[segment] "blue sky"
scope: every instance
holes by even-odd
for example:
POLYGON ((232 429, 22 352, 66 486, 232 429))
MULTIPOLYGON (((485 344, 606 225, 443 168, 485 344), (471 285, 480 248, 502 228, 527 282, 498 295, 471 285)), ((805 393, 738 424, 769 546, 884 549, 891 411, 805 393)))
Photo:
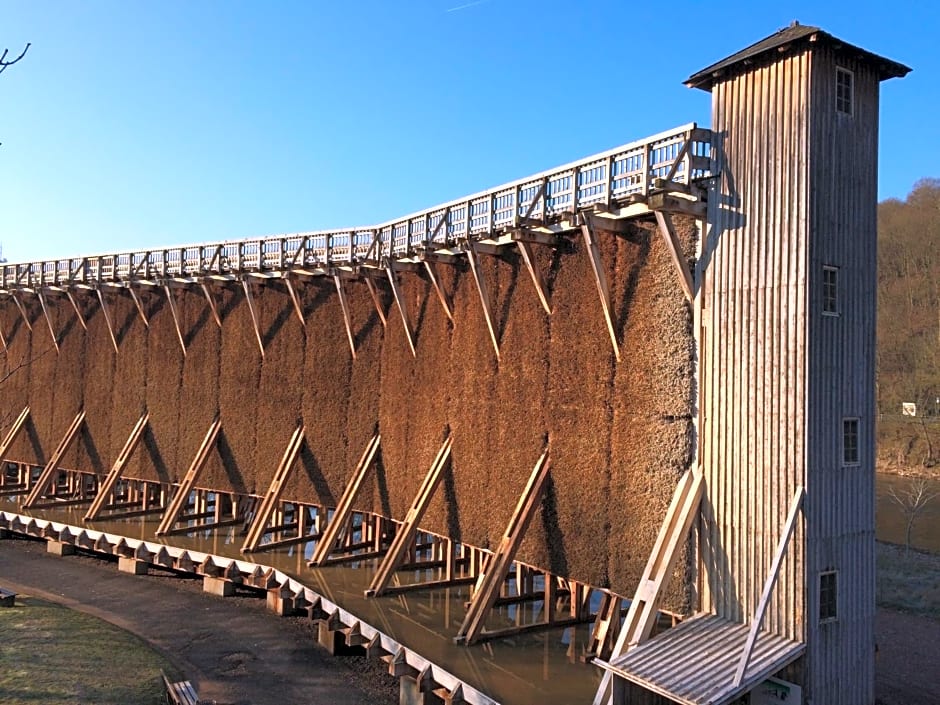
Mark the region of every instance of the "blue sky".
POLYGON ((693 121, 709 126, 710 95, 681 84, 692 73, 797 20, 913 67, 909 77, 882 84, 879 198, 905 197, 918 177, 939 176, 940 12, 936 3, 665 3, 604 0, 442 0, 331 2, 160 1, 0 2, 0 46, 17 53, 27 41, 33 44, 23 61, 0 74, 0 241, 8 261, 24 261, 377 223, 693 121))

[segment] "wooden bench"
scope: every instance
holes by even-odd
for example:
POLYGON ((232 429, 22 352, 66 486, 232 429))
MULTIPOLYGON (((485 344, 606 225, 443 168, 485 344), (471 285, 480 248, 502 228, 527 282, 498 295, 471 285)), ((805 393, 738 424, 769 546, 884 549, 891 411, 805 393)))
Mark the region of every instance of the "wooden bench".
POLYGON ((186 680, 177 682, 171 682, 161 670, 161 674, 166 688, 167 702, 173 705, 199 705, 203 702, 198 699, 198 696, 190 681, 186 680))
POLYGON ((0 588, 0 607, 15 607, 15 598, 17 593, 11 591, 4 588, 0 588))

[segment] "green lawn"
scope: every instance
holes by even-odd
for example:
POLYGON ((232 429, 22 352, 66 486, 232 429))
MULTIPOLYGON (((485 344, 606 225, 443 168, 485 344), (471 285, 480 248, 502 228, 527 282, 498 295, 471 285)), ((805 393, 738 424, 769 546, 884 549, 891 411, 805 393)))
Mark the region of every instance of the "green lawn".
POLYGON ((164 702, 160 670, 171 668, 167 660, 137 637, 94 617, 60 606, 30 597, 17 597, 16 608, 0 608, 0 705, 84 705, 93 703, 103 705, 153 705, 164 702))

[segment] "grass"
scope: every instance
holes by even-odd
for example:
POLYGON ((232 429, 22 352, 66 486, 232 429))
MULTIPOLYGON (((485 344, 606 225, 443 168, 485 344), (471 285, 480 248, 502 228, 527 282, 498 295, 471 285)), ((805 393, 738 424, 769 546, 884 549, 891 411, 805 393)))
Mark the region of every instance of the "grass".
POLYGON ((135 636, 95 617, 31 597, 17 596, 17 607, 0 609, 0 705, 76 705, 90 703, 105 705, 154 705, 163 702, 163 691, 159 676, 160 669, 172 668, 167 660, 135 636))
POLYGON ((876 595, 878 605, 940 620, 940 555, 923 552, 912 549, 908 552, 901 546, 877 541, 876 548, 877 572, 876 595))

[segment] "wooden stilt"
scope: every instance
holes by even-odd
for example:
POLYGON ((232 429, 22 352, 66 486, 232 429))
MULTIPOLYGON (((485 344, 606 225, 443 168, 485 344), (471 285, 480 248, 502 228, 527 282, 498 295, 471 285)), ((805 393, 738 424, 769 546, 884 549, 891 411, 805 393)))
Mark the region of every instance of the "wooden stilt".
POLYGON ((452 437, 448 436, 442 445, 420 489, 395 537, 389 550, 377 570, 369 589, 365 591, 366 596, 381 596, 395 571, 404 561, 408 550, 414 540, 419 524, 442 477, 442 471, 449 459, 452 445, 452 437))
POLYGON ((40 302, 43 313, 56 351, 59 352, 59 346, 53 324, 47 306, 43 292, 37 288, 37 296, 40 302))
POLYGON ((97 295, 102 312, 106 322, 115 352, 118 352, 118 347, 111 317, 110 315, 101 289, 96 289, 97 295))
POLYGON ((540 505, 550 467, 547 447, 536 464, 532 472, 495 554, 490 559, 483 573, 464 620, 454 640, 471 646, 482 636, 486 618, 499 594, 500 586, 504 583, 517 551, 532 518, 540 505))
POLYGON ((261 354, 262 358, 264 357, 264 348, 260 328, 259 317, 255 305, 253 295, 251 291, 251 287, 247 278, 243 278, 242 282, 251 317, 254 330, 261 354))
POLYGON ((0 329, 0 345, 2 345, 4 352, 8 351, 8 344, 5 336, 2 331, 2 329, 0 329))
POLYGON ((28 316, 22 303, 14 293, 9 294, 17 307, 28 330, 32 331, 32 326, 29 320, 28 316))
POLYGON ((184 336, 182 330, 180 319, 175 299, 169 286, 165 284, 164 287, 168 302, 174 322, 175 327, 184 357, 187 355, 187 351, 184 336))
POLYGON ((551 305, 545 282, 541 272, 536 265, 534 254, 531 244, 523 240, 517 240, 516 243, 527 269, 529 272, 540 301, 547 314, 551 315, 551 305))
POLYGON ((139 442, 149 419, 149 413, 145 412, 139 419, 132 430, 110 471, 98 488, 98 493, 84 517, 84 521, 93 521, 97 519, 103 507, 110 497, 116 482, 120 478, 129 459, 139 442))
POLYGON ((156 535, 164 535, 172 529, 188 499, 190 493, 214 445, 221 427, 221 419, 218 413, 214 419, 176 493, 173 497, 156 531, 156 535))
POLYGON ((453 313, 449 302, 443 290, 432 261, 425 259, 423 263, 437 296, 449 320, 454 323, 453 313))
POLYGON ((222 328, 222 323, 216 302, 206 282, 201 282, 200 286, 203 292, 212 315, 213 319, 219 328, 222 328))
POLYGON ((694 296, 693 281, 687 260, 682 256, 680 243, 674 227, 670 213, 657 210, 654 214, 661 234, 679 275, 679 282, 688 301, 692 302, 694 296))
POLYGON ((354 335, 352 329, 350 313, 344 285, 342 280, 338 274, 333 276, 335 285, 339 297, 349 344, 351 350, 352 358, 356 359, 356 352, 354 335))
POLYGON ((387 318, 385 313, 375 284, 369 276, 365 276, 364 279, 373 301, 378 315, 383 327, 387 327, 387 318))
POLYGON ((375 434, 367 445, 349 482, 346 486, 331 519, 323 530, 317 543, 309 565, 316 566, 322 566, 340 539, 351 515, 353 503, 361 487, 365 477, 373 462, 380 445, 380 434, 375 434))
POLYGON ((52 479, 53 474, 57 470, 62 458, 76 438, 85 418, 85 411, 83 410, 76 415, 56 449, 45 466, 38 479, 24 502, 23 507, 28 509, 34 506, 45 493, 52 479))
POLYGON ((471 270, 481 301, 486 322, 497 359, 500 355, 497 336, 493 321, 489 296, 485 281, 480 270, 480 266, 476 251, 477 245, 472 241, 468 241, 466 247, 466 253, 471 270))
POLYGON ((591 264, 605 319, 617 362, 620 362, 620 352, 615 330, 611 305, 609 288, 601 260, 600 253, 593 228, 591 216, 584 213, 584 222, 581 227, 584 240, 591 264))
POLYGON ((87 331, 87 324, 79 308, 73 293, 69 288, 65 290, 66 295, 72 306, 78 320, 83 329, 87 331))
POLYGON ((252 552, 257 550, 266 530, 270 518, 281 497, 286 481, 288 480, 303 442, 305 427, 300 422, 291 437, 273 477, 269 488, 255 516, 242 548, 242 552, 252 552))
POLYGON ((140 317, 145 327, 149 328, 149 321, 143 306, 141 299, 133 287, 133 282, 128 282, 127 290, 134 303, 140 317))
POLYGON ((283 278, 295 311, 301 324, 305 329, 306 323, 303 312, 303 309, 289 273, 288 271, 283 278))
POLYGON ((0 445, 0 463, 4 460, 9 449, 24 426, 27 419, 30 413, 30 407, 26 405, 10 428, 0 445))
POLYGON ((394 298, 399 309, 409 346, 414 357, 416 357, 416 351, 412 331, 407 312, 407 305, 400 290, 393 264, 390 261, 386 270, 392 289, 394 298))

